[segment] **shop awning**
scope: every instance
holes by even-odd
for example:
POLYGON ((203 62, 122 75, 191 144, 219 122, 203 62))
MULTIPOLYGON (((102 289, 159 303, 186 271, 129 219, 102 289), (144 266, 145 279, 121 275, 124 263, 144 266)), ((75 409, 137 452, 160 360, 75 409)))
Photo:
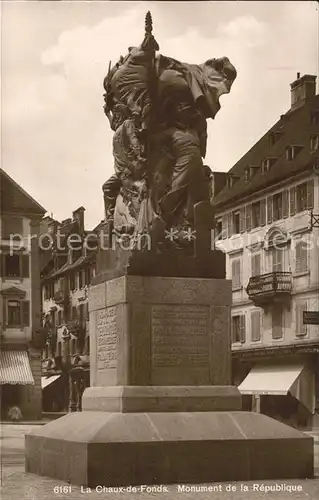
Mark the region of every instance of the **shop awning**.
POLYGON ((23 385, 34 385, 34 380, 30 365, 27 351, 4 350, 0 352, 0 384, 23 385))
POLYGON ((265 395, 286 395, 289 393, 303 404, 312 412, 314 411, 314 378, 313 373, 304 366, 300 364, 292 365, 272 365, 258 365, 252 368, 248 375, 238 387, 239 391, 243 394, 250 395, 254 394, 265 395))
POLYGON ((60 375, 52 375, 54 376, 46 377, 41 377, 41 386, 43 390, 45 388, 49 385, 54 382, 62 376, 60 375))

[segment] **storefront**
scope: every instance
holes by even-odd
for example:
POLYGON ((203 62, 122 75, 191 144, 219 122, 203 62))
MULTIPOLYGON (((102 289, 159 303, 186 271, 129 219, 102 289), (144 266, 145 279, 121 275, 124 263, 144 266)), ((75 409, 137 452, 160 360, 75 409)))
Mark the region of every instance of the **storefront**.
POLYGON ((31 369, 29 357, 27 350, 15 350, 3 349, 0 353, 0 375, 1 397, 1 419, 6 420, 9 418, 10 409, 17 407, 20 411, 23 418, 28 418, 30 414, 30 399, 32 396, 32 390, 35 384, 34 376, 31 369))
POLYGON ((233 358, 234 382, 238 387, 242 395, 243 410, 260 412, 287 424, 302 429, 309 429, 316 425, 316 415, 318 411, 318 354, 314 347, 306 346, 300 349, 294 347, 274 350, 266 349, 262 352, 247 352, 239 354, 233 358))

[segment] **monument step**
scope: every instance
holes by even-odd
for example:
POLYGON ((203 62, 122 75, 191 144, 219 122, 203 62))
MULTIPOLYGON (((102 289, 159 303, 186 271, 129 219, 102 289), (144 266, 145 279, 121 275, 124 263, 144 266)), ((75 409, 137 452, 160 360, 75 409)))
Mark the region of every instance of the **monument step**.
POLYGON ((314 472, 314 451, 313 438, 264 415, 241 411, 221 412, 112 413, 97 411, 86 411, 69 414, 44 426, 39 426, 26 436, 26 471, 84 486, 122 486, 148 484, 204 483, 218 481, 243 481, 268 479, 311 478, 314 472))
POLYGON ((241 395, 237 387, 233 386, 109 386, 103 387, 90 387, 85 390, 82 400, 82 411, 131 412, 189 412, 220 411, 241 410, 241 395))

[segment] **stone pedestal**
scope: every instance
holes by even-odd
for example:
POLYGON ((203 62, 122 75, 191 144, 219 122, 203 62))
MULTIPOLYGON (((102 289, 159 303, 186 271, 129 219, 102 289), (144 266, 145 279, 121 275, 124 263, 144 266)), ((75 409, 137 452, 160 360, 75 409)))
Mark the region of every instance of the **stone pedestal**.
POLYGON ((106 280, 98 279, 90 291, 89 302, 90 315, 91 387, 85 390, 82 402, 83 411, 67 415, 35 430, 26 437, 26 471, 92 487, 97 485, 116 486, 147 484, 197 483, 217 481, 298 478, 313 477, 313 439, 264 415, 241 411, 241 397, 237 388, 230 386, 230 322, 231 284, 227 280, 184 277, 164 277, 124 275, 106 280))
POLYGON ((90 319, 90 374, 91 386, 115 386, 136 385, 140 386, 217 385, 229 385, 231 361, 230 356, 230 316, 231 290, 229 281, 218 279, 171 278, 128 276, 127 275, 92 286, 89 297, 90 319))

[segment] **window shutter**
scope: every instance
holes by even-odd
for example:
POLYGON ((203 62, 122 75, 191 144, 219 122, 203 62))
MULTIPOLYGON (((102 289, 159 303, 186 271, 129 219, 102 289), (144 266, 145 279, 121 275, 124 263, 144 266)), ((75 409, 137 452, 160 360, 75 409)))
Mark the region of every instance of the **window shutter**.
POLYGON ((241 343, 245 343, 246 338, 245 323, 245 317, 246 316, 242 315, 240 317, 240 341, 241 343))
POLYGON ((272 253, 273 263, 273 272, 281 272, 283 269, 283 250, 279 249, 273 249, 272 253))
POLYGON ((260 315, 260 311, 253 311, 251 315, 251 337, 252 341, 259 341, 260 339, 260 319, 261 321, 260 315))
POLYGON ((313 209, 314 205, 314 180, 312 179, 307 182, 307 208, 309 209, 313 209))
POLYGON ((245 230, 245 207, 242 207, 240 210, 240 231, 242 234, 245 230))
POLYGON ((241 271, 240 266, 241 268, 241 263, 239 259, 236 259, 232 261, 232 287, 233 289, 238 288, 241 286, 241 274, 240 276, 241 271))
POLYGON ((246 206, 246 231, 250 231, 251 229, 251 216, 252 208, 251 204, 250 204, 246 206))
POLYGON ((86 321, 89 321, 89 306, 88 301, 85 306, 86 306, 85 313, 85 317, 86 321))
POLYGON ((237 272, 236 260, 232 261, 232 288, 235 288, 236 286, 236 270, 237 272))
POLYGON ((282 214, 283 218, 285 218, 289 216, 289 192, 288 190, 284 190, 282 194, 282 214))
POLYGON ((292 187, 291 189, 290 187, 290 215, 294 215, 296 212, 296 187, 292 187))
POLYGON ((272 223, 273 217, 273 197, 271 196, 267 198, 267 222, 268 224, 272 223))
POLYGON ((241 285, 241 261, 239 258, 237 261, 237 279, 238 287, 242 286, 241 285))
POLYGON ((308 269, 308 253, 307 246, 302 243, 301 244, 301 270, 302 272, 306 272, 308 269))
POLYGON ((263 226, 266 224, 266 200, 264 199, 263 198, 260 202, 260 225, 263 226))
POLYGON ((301 242, 299 242, 296 244, 295 253, 295 270, 297 273, 301 272, 301 242))
POLYGON ((30 326, 30 302, 28 301, 22 301, 22 322, 23 326, 30 326))
POLYGON ((303 312, 307 310, 307 304, 308 303, 305 302, 301 303, 296 303, 296 336, 302 336, 307 334, 307 325, 303 323, 303 312))
POLYGON ((252 265, 252 276, 259 276, 261 273, 261 255, 259 254, 253 254, 252 257, 251 261, 252 265))
POLYGON ((231 211, 228 215, 228 237, 230 237, 234 234, 233 227, 233 215, 231 211))
POLYGON ((30 276, 29 263, 30 259, 29 255, 27 255, 23 254, 21 257, 22 263, 21 261, 22 272, 22 276, 23 278, 27 278, 30 276))
POLYGON ((228 236, 228 218, 227 214, 222 216, 222 239, 226 239, 228 236))
POLYGON ((282 310, 280 306, 274 306, 272 310, 272 337, 273 339, 277 339, 282 338, 282 314, 283 314, 282 310))

